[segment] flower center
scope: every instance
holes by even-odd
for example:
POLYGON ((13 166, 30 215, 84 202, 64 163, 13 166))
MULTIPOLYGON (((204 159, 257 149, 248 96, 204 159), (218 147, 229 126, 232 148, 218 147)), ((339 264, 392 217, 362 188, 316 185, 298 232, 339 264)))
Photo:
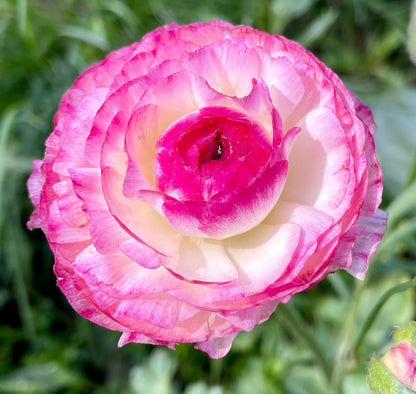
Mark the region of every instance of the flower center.
POLYGON ((202 147, 199 153, 198 166, 199 170, 206 163, 211 161, 221 159, 224 147, 221 142, 220 137, 221 139, 221 130, 217 130, 215 136, 211 142, 206 145, 202 147))
POLYGON ((199 167, 200 167, 205 163, 209 161, 216 160, 220 159, 222 157, 224 148, 220 140, 220 136, 221 130, 217 130, 215 137, 212 142, 207 145, 202 147, 200 152, 199 159, 199 167))
POLYGON ((233 109, 222 107, 207 107, 186 116, 175 123, 164 132, 157 143, 157 152, 154 165, 154 173, 155 183, 159 190, 177 199, 195 201, 208 200, 219 193, 246 188, 268 160, 271 150, 271 138, 263 128, 245 115, 233 109))

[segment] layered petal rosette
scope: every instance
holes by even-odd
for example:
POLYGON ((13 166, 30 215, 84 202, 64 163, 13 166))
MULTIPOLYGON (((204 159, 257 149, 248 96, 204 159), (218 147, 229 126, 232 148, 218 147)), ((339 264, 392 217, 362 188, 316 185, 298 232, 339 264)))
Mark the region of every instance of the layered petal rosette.
POLYGON ((40 227, 45 233, 55 256, 55 270, 59 286, 78 313, 98 324, 122 332, 120 345, 130 342, 161 344, 171 347, 181 342, 191 342, 214 358, 225 356, 239 330, 248 331, 268 318, 279 302, 287 302, 293 294, 307 289, 342 267, 361 280, 385 229, 387 215, 378 209, 382 194, 381 171, 376 159, 373 135, 375 128, 370 110, 348 91, 335 74, 297 43, 243 26, 234 26, 221 21, 184 26, 168 25, 148 34, 140 42, 109 54, 102 62, 87 69, 64 96, 54 120, 55 128, 47 141, 44 161, 36 161, 28 185, 35 210, 28 224, 30 228, 40 227))

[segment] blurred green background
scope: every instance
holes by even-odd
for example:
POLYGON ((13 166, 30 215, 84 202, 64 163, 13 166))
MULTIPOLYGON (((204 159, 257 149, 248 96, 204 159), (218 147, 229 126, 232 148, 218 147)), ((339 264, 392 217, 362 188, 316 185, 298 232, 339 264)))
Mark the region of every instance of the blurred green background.
POLYGON ((390 345, 393 327, 416 318, 414 293, 411 289, 394 293, 381 308, 374 323, 363 329, 371 310, 383 294, 401 283, 411 280, 416 274, 416 69, 411 62, 407 47, 415 46, 416 36, 409 42, 410 0, 205 0, 200 2, 189 0, 0 0, 0 393, 184 393, 188 394, 209 393, 306 393, 369 393, 366 383, 366 366, 372 354, 383 354, 390 345), (99 327, 77 315, 57 288, 52 268, 53 257, 41 231, 28 232, 25 225, 32 209, 26 190, 26 180, 30 173, 33 159, 43 157, 45 140, 52 129, 52 120, 62 95, 87 66, 100 60, 110 51, 137 41, 147 32, 161 25, 175 21, 181 24, 217 18, 240 24, 247 24, 274 34, 282 34, 301 43, 341 76, 348 87, 373 109, 378 127, 376 138, 378 156, 383 168, 385 189, 383 208, 390 212, 389 227, 365 281, 361 283, 343 272, 336 273, 308 292, 294 296, 287 306, 280 306, 270 320, 249 333, 239 333, 230 353, 222 360, 213 360, 188 344, 178 346, 176 351, 133 343, 117 349, 118 334, 99 327))

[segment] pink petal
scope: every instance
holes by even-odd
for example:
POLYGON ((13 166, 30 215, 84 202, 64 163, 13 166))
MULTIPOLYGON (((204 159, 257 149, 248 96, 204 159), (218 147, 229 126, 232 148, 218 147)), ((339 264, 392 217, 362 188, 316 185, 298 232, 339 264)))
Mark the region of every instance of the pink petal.
POLYGON ((147 245, 135 239, 129 239, 119 244, 119 247, 122 252, 132 260, 139 264, 145 268, 152 269, 160 267, 165 256, 162 255, 147 245))
POLYGON ((75 271, 85 282, 93 293, 105 293, 114 297, 114 303, 119 298, 129 298, 133 302, 140 304, 139 298, 132 298, 131 296, 140 296, 144 294, 149 294, 158 293, 175 288, 180 282, 168 273, 164 268, 147 270, 128 258, 120 252, 111 253, 105 255, 98 253, 95 246, 91 245, 77 256, 74 263, 75 271))
POLYGON ((222 242, 212 239, 182 237, 177 253, 174 257, 168 259, 164 262, 164 266, 173 272, 178 276, 189 281, 222 283, 237 279, 238 274, 233 261, 229 256, 222 242))
POLYGON ((30 229, 39 228, 41 225, 41 220, 39 214, 39 206, 41 197, 41 193, 42 189, 45 179, 45 175, 42 169, 42 160, 33 160, 33 171, 30 176, 27 182, 27 186, 29 191, 29 196, 35 209, 31 216, 29 222, 28 220, 27 227, 30 229))
POLYGON ((256 50, 249 48, 236 40, 232 42, 225 40, 217 44, 211 46, 217 59, 219 60, 216 64, 219 69, 216 73, 221 92, 226 95, 239 97, 243 97, 249 94, 252 88, 251 81, 259 78, 260 68, 260 59, 256 50), (232 74, 228 70, 233 70, 232 74))
POLYGON ((288 177, 282 195, 282 199, 296 202, 300 204, 312 206, 328 213, 334 210, 334 218, 338 219, 347 208, 352 195, 346 195, 350 183, 355 181, 351 176, 351 159, 345 134, 336 115, 329 108, 320 108, 311 112, 307 115, 305 124, 301 127, 302 131, 297 137, 289 158, 289 168, 288 177), (341 205, 340 212, 336 211, 341 205))
POLYGON ((84 97, 77 105, 76 109, 69 108, 67 113, 55 127, 62 131, 62 137, 60 143, 60 149, 54 165, 54 170, 63 175, 68 175, 68 168, 73 167, 85 167, 87 163, 83 155, 79 154, 83 149, 92 126, 96 111, 100 108, 108 92, 108 88, 102 88, 94 90, 91 94, 84 97))
POLYGON ((74 185, 74 191, 83 203, 83 209, 87 212, 90 226, 90 234, 96 248, 102 253, 112 252, 118 248, 118 245, 129 238, 126 232, 114 218, 109 210, 105 200, 102 194, 100 174, 99 170, 88 168, 78 168, 74 169, 70 169, 71 178, 74 185))
POLYGON ((89 225, 80 227, 76 226, 65 221, 62 215, 58 204, 58 200, 54 200, 49 208, 48 229, 48 238, 49 242, 61 244, 70 244, 85 241, 87 241, 91 239, 88 226, 89 225))
POLYGON ((224 357, 228 353, 231 348, 232 343, 237 334, 236 332, 225 337, 217 338, 207 341, 200 342, 195 345, 195 348, 203 351, 207 353, 211 358, 216 359, 224 357))
POLYGON ((155 345, 163 345, 173 350, 175 350, 175 345, 179 344, 170 342, 158 340, 154 338, 135 332, 124 332, 121 336, 118 343, 118 346, 121 347, 127 344, 132 342, 135 343, 150 344, 155 345))
POLYGON ((159 111, 156 105, 151 104, 135 109, 130 118, 127 127, 125 135, 125 147, 129 162, 127 170, 124 188, 127 197, 135 195, 135 191, 143 189, 151 189, 154 183, 153 176, 153 163, 156 152, 156 144, 159 136, 156 127, 158 121, 159 111), (138 185, 135 186, 137 178, 142 178, 138 185))
POLYGON ((285 123, 296 107, 299 112, 299 105, 301 101, 306 94, 305 84, 301 76, 302 74, 296 70, 296 64, 282 56, 272 60, 266 62, 262 76, 268 86, 271 86, 270 93, 273 104, 278 111, 284 123, 285 123))
POLYGON ((360 234, 354 244, 352 251, 352 263, 351 267, 346 269, 350 274, 363 281, 365 272, 367 270, 370 258, 375 252, 381 240, 386 228, 388 213, 381 210, 379 210, 371 217, 360 217, 354 226, 360 227, 364 227, 364 229, 360 234))
POLYGON ((175 326, 178 320, 181 304, 182 303, 167 294, 155 294, 141 296, 134 299, 125 299, 120 301, 114 313, 115 318, 123 318, 121 317, 133 318, 139 320, 145 320, 154 326, 169 330, 175 326))

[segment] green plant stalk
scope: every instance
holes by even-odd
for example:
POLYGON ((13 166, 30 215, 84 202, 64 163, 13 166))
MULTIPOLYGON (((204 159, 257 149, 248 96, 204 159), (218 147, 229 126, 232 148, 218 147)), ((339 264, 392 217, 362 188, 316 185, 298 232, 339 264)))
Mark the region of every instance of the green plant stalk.
POLYGON ((18 30, 22 37, 24 38, 26 37, 27 27, 27 0, 18 0, 17 5, 17 11, 16 9, 17 14, 16 18, 17 20, 17 24, 18 30))
POLYGON ((221 377, 223 366, 223 359, 210 359, 209 364, 209 383, 210 385, 214 385, 221 381, 221 377))
POLYGON ((315 339, 311 334, 306 327, 306 324, 295 310, 294 308, 287 304, 280 304, 278 308, 278 314, 284 319, 282 319, 287 326, 292 329, 294 333, 306 343, 315 356, 321 367, 328 382, 330 382, 332 373, 332 368, 329 362, 326 358, 320 346, 315 339))
POLYGON ((352 303, 348 314, 347 315, 340 338, 340 341, 336 352, 333 369, 331 384, 334 393, 342 393, 342 381, 345 371, 351 369, 355 364, 355 360, 351 360, 352 364, 350 368, 346 368, 346 360, 350 352, 351 340, 354 335, 361 296, 365 286, 364 282, 358 282, 356 285, 353 295, 352 303))
POLYGON ((258 2, 258 5, 256 9, 256 24, 257 28, 259 28, 265 31, 270 31, 270 23, 271 5, 271 1, 269 0, 263 0, 258 2))
POLYGON ((19 247, 16 241, 15 242, 16 236, 15 239, 8 239, 8 252, 13 272, 13 284, 18 310, 22 323, 26 338, 33 344, 36 337, 36 333, 35 328, 32 311, 29 301, 28 293, 25 282, 24 277, 20 263, 21 261, 21 254, 19 251, 19 247))
POLYGON ((7 164, 5 159, 10 131, 16 115, 18 109, 12 108, 6 111, 5 111, 0 124, 0 240, 2 236, 1 232, 3 225, 4 216, 7 211, 3 205, 3 195, 5 188, 3 184, 3 181, 5 177, 6 169, 7 164))
POLYGON ((411 7, 410 16, 410 20, 408 32, 409 35, 408 40, 408 48, 410 59, 414 62, 412 63, 416 64, 416 1, 414 0, 413 1, 411 7))
POLYGON ((408 184, 408 187, 414 183, 412 182, 416 183, 416 153, 413 158, 412 164, 410 168, 410 172, 408 184))
POLYGON ((360 333, 357 338, 357 339, 353 348, 354 355, 357 361, 359 358, 359 351, 365 336, 371 327, 375 320, 379 312, 384 305, 389 299, 393 295, 407 290, 416 287, 416 276, 413 280, 403 283, 397 285, 385 292, 373 308, 369 315, 364 323, 360 333))
MULTIPOLYGON (((6 174, 9 169, 8 166, 6 153, 8 149, 9 138, 14 120, 19 109, 11 107, 5 111, 0 124, 0 240, 3 244, 10 263, 13 274, 12 279, 14 291, 19 313, 26 337, 33 343, 36 333, 33 318, 21 265, 22 257, 19 241, 19 235, 14 226, 7 223, 6 212, 9 218, 16 210, 11 211, 9 204, 5 202, 4 195, 4 190, 7 189, 5 184, 6 174), (9 231, 3 231, 6 227, 9 231)), ((17 213, 12 221, 17 222, 17 213)), ((16 193, 8 190, 9 193, 16 193)))

